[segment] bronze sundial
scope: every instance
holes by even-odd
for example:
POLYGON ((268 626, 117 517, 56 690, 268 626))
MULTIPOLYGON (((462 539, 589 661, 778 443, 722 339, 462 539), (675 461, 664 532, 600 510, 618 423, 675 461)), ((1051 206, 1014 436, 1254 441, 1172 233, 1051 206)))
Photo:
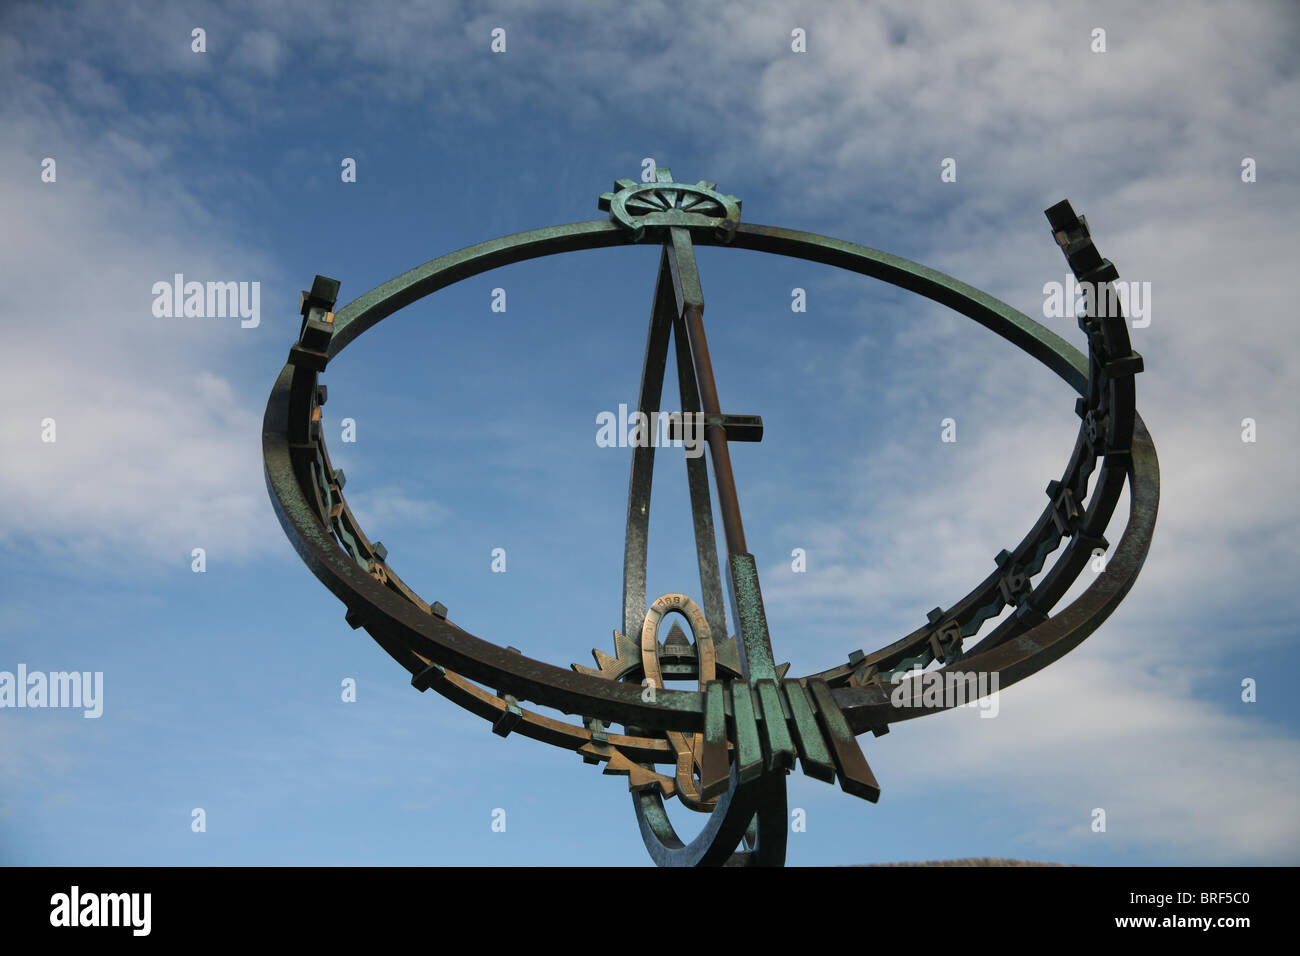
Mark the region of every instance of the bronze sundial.
POLYGON ((651 857, 661 865, 781 865, 786 857, 786 776, 798 762, 803 772, 874 803, 881 792, 856 737, 954 704, 917 693, 898 694, 899 685, 939 675, 951 685, 989 674, 1004 688, 1060 658, 1094 631, 1131 589, 1147 553, 1158 507, 1159 475, 1154 445, 1135 407, 1134 375, 1143 369, 1110 284, 1119 274, 1094 246, 1086 221, 1065 200, 1045 211, 1054 235, 1082 288, 1095 291, 1078 323, 1086 338, 1087 355, 1010 306, 925 266, 843 240, 741 221, 741 201, 706 182, 676 183, 662 166, 654 183, 620 179, 598 202, 609 218, 540 229, 476 244, 429 261, 333 312, 340 283, 319 275, 302 298, 300 334, 270 395, 263 426, 264 474, 283 530, 314 574, 347 606, 346 622, 367 632, 410 673, 417 690, 431 689, 487 720, 498 735, 516 733, 574 752, 609 773, 627 775, 637 821, 651 857), (349 343, 389 314, 452 283, 510 263, 558 253, 628 244, 661 245, 637 410, 648 417, 659 410, 669 341, 674 344, 681 406, 675 429, 701 419, 709 457, 685 456, 699 567, 698 599, 672 592, 646 604, 646 556, 654 441, 634 446, 626 526, 622 612, 610 653, 593 650, 596 666, 562 669, 471 634, 449 621, 443 604, 425 602, 390 569, 385 548, 362 533, 342 494, 345 477, 331 466, 321 429, 322 371, 349 343), (1047 484, 1048 504, 1021 542, 995 556, 993 571, 961 599, 930 612, 926 624, 873 653, 854 652, 838 667, 794 679, 775 663, 754 556, 747 550, 728 443, 763 439, 761 416, 723 412, 706 337, 694 245, 719 245, 825 263, 900 286, 969 316, 1042 362, 1078 393, 1079 436, 1061 477, 1047 484), (701 833, 687 845, 677 838, 663 801, 673 797, 709 818, 701 833), (1113 553, 1103 535, 1127 480, 1129 517, 1113 553), (1099 554, 1107 556, 1086 590, 1056 614, 1051 611, 1099 554), (725 584, 718 564, 709 476, 710 463, 726 549, 725 584), (582 718, 570 723, 527 709, 529 701, 582 718), (671 614, 685 621, 690 639, 676 622, 661 641, 662 621, 671 614), (667 680, 697 680, 698 691, 669 690, 667 680), (981 634, 1009 605, 1015 610, 981 634), (737 632, 728 635, 725 603, 737 632))

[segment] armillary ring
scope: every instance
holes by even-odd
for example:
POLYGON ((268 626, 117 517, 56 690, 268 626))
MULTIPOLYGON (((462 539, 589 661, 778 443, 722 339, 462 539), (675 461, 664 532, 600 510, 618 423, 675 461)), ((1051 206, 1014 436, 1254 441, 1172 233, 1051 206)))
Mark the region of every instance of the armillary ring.
POLYGON ((364 630, 411 674, 416 689, 431 689, 490 722, 495 734, 517 733, 576 753, 609 773, 627 775, 638 824, 651 857, 661 865, 782 865, 787 851, 786 777, 797 759, 804 773, 874 802, 881 790, 855 738, 955 704, 904 691, 938 675, 951 683, 986 674, 1003 689, 1060 658, 1098 628, 1133 586, 1150 545, 1160 490, 1155 446, 1135 408, 1134 377, 1143 367, 1110 284, 1119 274, 1092 243, 1087 223, 1065 200, 1045 211, 1053 233, 1082 288, 1099 290, 1078 320, 1087 342, 1087 356, 1007 304, 932 269, 870 248, 805 232, 740 222, 740 201, 707 183, 677 184, 662 166, 651 184, 620 179, 599 201, 610 218, 539 229, 473 245, 410 270, 334 312, 339 282, 318 275, 301 302, 302 326, 268 401, 263 428, 264 474, 279 521, 304 562, 346 607, 346 623, 364 630), (560 668, 476 637, 447 619, 447 608, 417 596, 388 565, 386 549, 360 529, 342 494, 346 476, 331 466, 320 423, 327 390, 318 380, 326 365, 358 336, 397 310, 457 281, 528 258, 636 243, 657 243, 663 248, 652 303, 638 411, 658 413, 669 340, 674 341, 682 409, 670 426, 680 438, 691 421, 703 425, 727 550, 725 586, 717 563, 708 465, 702 456, 685 456, 700 573, 700 602, 674 592, 647 604, 645 563, 654 441, 634 447, 626 527, 622 618, 611 654, 594 650, 595 667, 560 668), (1045 364, 1078 393, 1079 435, 1062 475, 1047 485, 1048 504, 1021 542, 995 556, 995 569, 963 598, 928 612, 926 624, 871 654, 853 651, 843 665, 795 679, 773 657, 754 556, 747 549, 727 444, 762 439, 761 416, 722 413, 703 324, 703 298, 694 252, 697 243, 806 259, 863 274, 918 293, 975 320, 1045 364), (684 844, 670 823, 663 800, 672 797, 709 816, 699 836, 684 844), (1127 480, 1128 521, 1113 553, 1103 535, 1127 480), (1101 556, 1093 582, 1067 607, 1050 613, 1080 574, 1101 556), (574 724, 526 709, 528 701, 583 718, 574 724), (691 639, 675 624, 661 643, 661 622, 671 614, 686 621, 691 639), (668 680, 697 680, 697 690, 668 689, 668 680), (981 635, 982 626, 1010 605, 1015 610, 981 635), (728 636, 725 602, 737 632, 728 636))

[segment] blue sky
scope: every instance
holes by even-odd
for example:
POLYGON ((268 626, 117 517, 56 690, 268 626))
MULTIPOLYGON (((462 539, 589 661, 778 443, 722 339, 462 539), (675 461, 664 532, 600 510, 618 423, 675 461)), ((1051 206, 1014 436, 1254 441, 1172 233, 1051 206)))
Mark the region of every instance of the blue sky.
MULTIPOLYGON (((1093 637, 1051 668, 1002 693, 996 720, 960 709, 860 739, 884 792, 875 807, 795 773, 789 803, 806 811, 807 831, 790 834, 791 866, 995 855, 1102 865, 1298 863, 1296 701, 1286 680, 1297 655, 1295 243, 1299 17, 1291 4, 725 3, 379 5, 235 3, 8 5, 0 16, 0 328, 0 671, 103 671, 103 716, 65 709, 0 709, 0 862, 23 864, 648 864, 623 781, 533 740, 494 737, 485 723, 433 694, 421 695, 300 562, 275 521, 261 473, 260 416, 298 328, 298 294, 318 272, 341 280, 340 305, 419 263, 478 241, 541 226, 600 218, 596 197, 651 158, 688 183, 704 178, 744 200, 743 219, 832 235, 917 260, 1000 297, 1082 348, 1074 319, 1043 316, 1043 284, 1066 276, 1041 211, 1068 196, 1124 279, 1151 283, 1151 325, 1131 332, 1146 361, 1137 400, 1160 454, 1163 493, 1153 546, 1133 593, 1093 637), (261 283, 261 320, 154 317, 152 286, 174 276, 261 283), (945 157, 957 159, 957 182, 939 181, 945 157), (340 181, 343 158, 356 159, 357 182, 340 181), (791 51, 792 29, 806 30, 807 52, 791 51)), ((699 250, 709 340, 724 410, 764 416, 764 442, 733 447, 738 490, 778 658, 809 674, 894 640, 967 592, 1034 521, 1074 442, 1073 393, 1049 372, 967 319, 863 277, 735 249, 699 250), (942 418, 957 419, 958 441, 940 442, 942 418), (791 572, 791 549, 806 549, 807 573, 791 572), (790 311, 794 287, 806 289, 807 312, 790 311)), ((619 624, 623 522, 630 451, 596 445, 596 415, 635 401, 658 248, 629 246, 518 264, 435 293, 375 327, 327 369, 326 435, 355 513, 406 581, 470 632, 555 664, 587 663, 619 624), (342 418, 356 420, 356 443, 340 442, 342 418), (490 571, 495 547, 507 550, 507 573, 490 571), (506 289, 506 312, 491 311, 491 289, 506 289)), ((683 467, 661 452, 651 518, 650 595, 698 592, 683 467)))

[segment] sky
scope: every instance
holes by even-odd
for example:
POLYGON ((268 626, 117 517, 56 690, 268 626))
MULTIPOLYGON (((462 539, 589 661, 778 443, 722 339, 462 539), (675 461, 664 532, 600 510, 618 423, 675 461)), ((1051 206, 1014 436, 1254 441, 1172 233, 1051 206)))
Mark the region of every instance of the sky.
MULTIPOLYGON (((1099 250, 1150 297, 1130 336, 1145 360, 1136 396, 1161 461, 1161 503, 1151 550, 1131 595, 1084 645, 1000 695, 996 719, 958 708, 859 739, 883 790, 874 806, 797 773, 788 777, 792 867, 991 856, 1099 865, 1300 863, 1300 707, 1282 677, 1299 665, 1295 294, 1300 16, 1292 3, 740 3, 236 3, 5 3, 0 18, 0 608, 0 671, 102 673, 97 709, 0 707, 0 863, 24 865, 649 865, 623 780, 535 740, 506 738, 436 694, 421 694, 298 559, 272 511, 261 464, 260 418, 299 327, 298 296, 318 273, 341 281, 339 307, 409 268, 473 243, 537 227, 604 218, 598 196, 653 163, 742 198, 742 219, 834 236, 921 262, 998 297, 1083 349, 1074 317, 1046 315, 1044 285, 1067 277, 1042 211, 1065 197, 1087 217, 1099 250), (258 284, 257 318, 158 315, 154 287, 174 278, 258 284)), ((764 441, 732 447, 737 487, 777 659, 808 675, 894 641, 964 595, 1033 524, 1075 441, 1074 393, 1044 367, 966 318, 877 281, 800 261, 715 247, 698 249, 710 349, 724 411, 764 416, 764 441)), ((524 262, 467 280, 407 307, 361 337, 326 370, 325 436, 357 519, 405 581, 471 633, 557 665, 587 664, 621 623, 621 562, 630 450, 597 444, 597 416, 635 403, 659 248, 633 245, 524 262)), ((659 452, 651 512, 649 598, 677 590, 700 599, 681 452, 659 452)), ((672 817, 689 835, 704 819, 681 810, 672 817)), ((1117 542, 1127 512, 1125 495, 1107 537, 1117 542)))

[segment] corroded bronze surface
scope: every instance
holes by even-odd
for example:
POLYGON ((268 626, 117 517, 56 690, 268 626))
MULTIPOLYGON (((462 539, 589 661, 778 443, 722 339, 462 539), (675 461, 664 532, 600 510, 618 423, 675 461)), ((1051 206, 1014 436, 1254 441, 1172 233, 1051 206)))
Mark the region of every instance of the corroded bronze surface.
MULTIPOLYGON (((319 276, 302 298, 300 335, 270 394, 263 427, 264 475, 285 534, 313 572, 347 607, 346 622, 367 632, 410 673, 417 690, 431 689, 490 721, 495 734, 516 733, 572 751, 628 780, 638 824, 653 860, 664 865, 778 865, 784 862, 787 830, 785 776, 798 761, 804 773, 874 802, 881 791, 855 737, 939 709, 918 694, 895 695, 899 681, 974 672, 994 675, 1004 688, 1058 659, 1096 630, 1132 587, 1149 547, 1160 490, 1154 446, 1135 407, 1134 375, 1143 369, 1113 295, 1096 295, 1078 322, 1087 339, 1087 355, 1009 306, 923 265, 840 240, 740 221, 741 202, 706 183, 682 184, 661 167, 653 184, 620 179, 599 201, 611 218, 536 230, 470 246, 415 268, 333 313, 339 282, 319 276), (343 498, 345 475, 332 467, 319 424, 327 393, 318 376, 351 341, 389 314, 453 282, 523 259, 628 243, 661 244, 642 374, 639 412, 659 412, 669 339, 675 342, 681 412, 702 415, 727 552, 725 589, 718 564, 707 466, 703 457, 685 456, 700 578, 700 604, 683 594, 664 595, 647 607, 646 552, 654 443, 634 448, 626 527, 622 621, 611 654, 594 649, 595 667, 560 668, 478 638, 447 620, 447 608, 418 597, 388 565, 386 548, 364 535, 343 498), (728 443, 762 440, 761 416, 723 413, 703 322, 704 304, 694 245, 719 244, 824 263, 899 285, 967 315, 1043 362, 1078 392, 1079 435, 1062 477, 1047 484, 1048 505, 1022 541, 994 558, 996 569, 957 603, 929 612, 926 624, 871 654, 853 651, 844 665, 794 680, 774 659, 754 556, 747 552, 728 443), (1127 480, 1130 512, 1122 537, 1091 585, 1069 607, 1050 613, 1097 551, 1108 552, 1104 531, 1127 480), (679 840, 663 804, 674 796, 709 819, 689 845, 679 840), (581 725, 554 719, 521 706, 526 700, 582 716, 581 725), (662 642, 658 636, 665 615, 684 618, 692 639, 675 624, 662 642), (695 691, 668 690, 665 680, 696 680, 695 691), (1016 609, 985 635, 978 632, 1009 605, 1016 609), (726 603, 738 633, 727 635, 726 603)), ((1064 201, 1046 211, 1053 234, 1079 281, 1107 287, 1119 274, 1095 249, 1086 222, 1064 201)))

